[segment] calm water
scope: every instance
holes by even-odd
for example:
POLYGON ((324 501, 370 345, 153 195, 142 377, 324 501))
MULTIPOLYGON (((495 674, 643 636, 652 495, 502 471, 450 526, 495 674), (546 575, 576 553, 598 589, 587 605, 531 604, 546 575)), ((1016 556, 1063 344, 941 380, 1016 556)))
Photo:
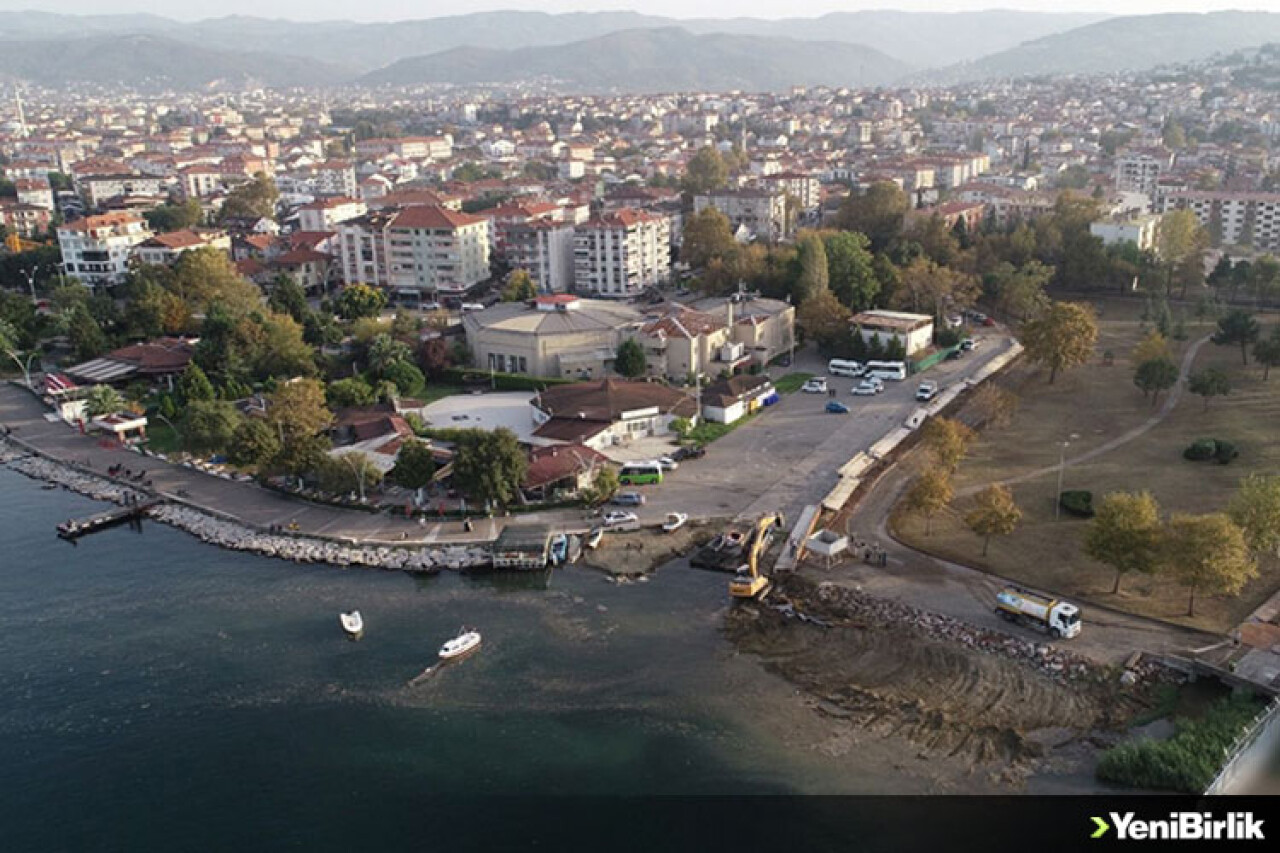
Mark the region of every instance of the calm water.
POLYGON ((303 566, 216 550, 163 525, 106 531, 73 547, 54 538, 53 524, 99 505, 0 468, 0 850, 329 849, 358 824, 362 849, 385 848, 460 813, 438 806, 447 795, 739 793, 832 790, 840 778, 753 734, 752 693, 782 689, 751 661, 734 656, 717 630, 726 604, 725 577, 676 567, 646 585, 613 586, 592 571, 571 567, 544 585, 529 578, 440 576, 418 580, 402 574, 303 566), (433 661, 437 647, 464 623, 484 630, 483 651, 414 689, 405 682, 433 661), (355 606, 366 616, 366 638, 353 644, 342 637, 336 614, 355 606))

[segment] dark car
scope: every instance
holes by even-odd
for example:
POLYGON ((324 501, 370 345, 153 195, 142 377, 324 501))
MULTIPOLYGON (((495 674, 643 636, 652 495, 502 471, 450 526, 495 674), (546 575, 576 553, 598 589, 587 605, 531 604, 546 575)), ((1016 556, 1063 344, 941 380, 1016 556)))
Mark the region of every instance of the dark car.
POLYGON ((705 456, 706 451, 704 447, 700 445, 687 445, 679 448, 670 454, 671 458, 678 462, 691 459, 697 459, 705 456))
POLYGON ((965 355, 966 351, 962 349, 955 349, 947 353, 946 360, 956 360, 961 359, 965 355))

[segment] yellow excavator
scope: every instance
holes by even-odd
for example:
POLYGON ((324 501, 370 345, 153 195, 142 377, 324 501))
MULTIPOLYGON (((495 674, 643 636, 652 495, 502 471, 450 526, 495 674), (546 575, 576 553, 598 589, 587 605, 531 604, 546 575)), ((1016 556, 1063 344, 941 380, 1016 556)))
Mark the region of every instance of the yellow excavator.
POLYGON ((759 561, 772 541, 774 531, 784 528, 785 521, 781 513, 769 513, 757 520, 742 551, 746 561, 737 571, 729 586, 730 595, 736 598, 755 599, 763 597, 771 587, 771 580, 760 572, 759 561))

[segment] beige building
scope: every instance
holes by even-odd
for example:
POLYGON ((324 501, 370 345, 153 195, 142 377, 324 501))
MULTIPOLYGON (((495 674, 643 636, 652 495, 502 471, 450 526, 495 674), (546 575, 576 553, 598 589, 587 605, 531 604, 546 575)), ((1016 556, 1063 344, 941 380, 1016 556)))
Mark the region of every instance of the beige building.
POLYGON ((715 208, 729 219, 732 229, 745 228, 752 239, 771 242, 786 239, 789 235, 786 206, 786 193, 777 189, 741 189, 716 191, 710 194, 696 196, 694 204, 695 214, 709 207, 715 208))
POLYGON ((1104 245, 1112 245, 1128 242, 1135 243, 1140 251, 1155 251, 1160 220, 1160 216, 1151 214, 1127 218, 1111 219, 1090 223, 1090 233, 1102 239, 1104 245))
POLYGON ((386 256, 390 283, 396 290, 445 295, 463 295, 472 287, 490 278, 488 221, 483 218, 434 206, 414 206, 400 211, 386 226, 386 256))
POLYGON ((574 277, 576 288, 579 292, 611 297, 624 297, 636 294, 648 287, 662 283, 670 276, 670 223, 666 216, 640 211, 624 209, 588 221, 577 229, 574 245, 574 277))

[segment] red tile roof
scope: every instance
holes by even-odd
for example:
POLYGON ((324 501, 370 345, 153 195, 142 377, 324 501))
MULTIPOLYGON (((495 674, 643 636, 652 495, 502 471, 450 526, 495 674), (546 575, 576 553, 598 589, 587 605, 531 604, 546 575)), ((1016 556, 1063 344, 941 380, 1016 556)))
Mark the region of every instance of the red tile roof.
POLYGON ((484 218, 454 211, 442 206, 409 206, 400 211, 389 224, 388 228, 412 228, 450 230, 485 222, 484 218))

